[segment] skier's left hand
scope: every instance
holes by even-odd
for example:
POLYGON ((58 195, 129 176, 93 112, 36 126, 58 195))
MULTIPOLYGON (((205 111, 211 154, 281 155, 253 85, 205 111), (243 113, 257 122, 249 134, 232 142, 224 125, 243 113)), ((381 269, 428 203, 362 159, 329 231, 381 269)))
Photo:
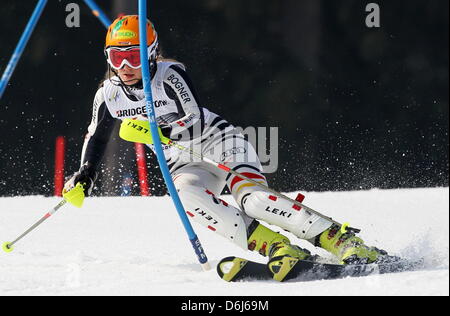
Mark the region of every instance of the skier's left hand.
POLYGON ((68 192, 74 188, 78 183, 82 183, 84 187, 84 193, 86 197, 91 194, 96 180, 99 174, 94 170, 89 162, 87 162, 65 183, 63 192, 68 192))

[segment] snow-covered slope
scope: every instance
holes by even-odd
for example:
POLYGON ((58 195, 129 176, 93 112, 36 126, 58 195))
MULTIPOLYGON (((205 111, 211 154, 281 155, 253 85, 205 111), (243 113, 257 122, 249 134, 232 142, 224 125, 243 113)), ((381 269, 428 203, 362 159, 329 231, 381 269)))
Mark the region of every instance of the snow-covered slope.
MULTIPOLYGON (((428 189, 378 190, 350 192, 308 193, 305 204, 340 221, 349 221, 353 226, 363 229, 361 235, 367 243, 407 257, 426 256, 428 262, 425 271, 337 280, 300 283, 255 282, 227 283, 221 280, 214 270, 203 272, 198 263, 179 219, 169 198, 89 198, 81 210, 67 205, 36 230, 19 242, 11 254, 0 253, 0 295, 221 295, 248 295, 252 296, 289 295, 449 295, 449 188, 428 189)), ((0 242, 14 239, 59 202, 57 198, 31 197, 0 198, 0 242)), ((194 224, 197 233, 213 266, 223 257, 231 255, 245 256, 264 263, 264 258, 240 249, 213 233, 194 224)), ((296 242, 316 253, 327 256, 322 250, 316 249, 305 242, 292 238, 296 242)))

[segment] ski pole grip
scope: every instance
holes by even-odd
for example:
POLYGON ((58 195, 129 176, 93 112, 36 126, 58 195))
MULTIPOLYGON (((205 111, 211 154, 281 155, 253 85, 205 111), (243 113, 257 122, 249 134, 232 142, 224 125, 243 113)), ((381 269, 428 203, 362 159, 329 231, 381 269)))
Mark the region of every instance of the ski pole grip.
MULTIPOLYGON (((124 140, 137 143, 148 144, 152 144, 154 143, 149 122, 140 120, 124 119, 121 124, 119 134, 120 138, 124 139, 124 140)), ((162 143, 167 144, 170 142, 170 139, 164 136, 160 128, 158 126, 158 132, 160 139, 162 143)))
POLYGON ((63 191, 63 196, 66 201, 76 207, 81 208, 84 202, 85 196, 84 190, 84 186, 82 183, 78 183, 74 188, 69 191, 63 191))

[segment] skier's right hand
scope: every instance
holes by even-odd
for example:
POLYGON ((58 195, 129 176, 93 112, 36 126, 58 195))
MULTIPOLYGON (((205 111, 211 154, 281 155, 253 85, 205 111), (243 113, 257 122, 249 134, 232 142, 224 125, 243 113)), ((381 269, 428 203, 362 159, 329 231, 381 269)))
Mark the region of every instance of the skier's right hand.
POLYGON ((64 187, 64 191, 67 192, 71 190, 79 183, 83 184, 84 188, 84 193, 87 198, 92 192, 93 187, 98 175, 97 173, 88 162, 82 166, 79 171, 78 171, 66 182, 64 187))

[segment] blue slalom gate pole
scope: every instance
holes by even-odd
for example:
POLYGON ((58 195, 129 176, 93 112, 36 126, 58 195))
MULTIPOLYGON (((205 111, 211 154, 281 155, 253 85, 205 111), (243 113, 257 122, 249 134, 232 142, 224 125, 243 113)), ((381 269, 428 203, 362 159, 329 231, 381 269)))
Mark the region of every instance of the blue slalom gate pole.
POLYGON ((29 21, 21 37, 11 58, 2 76, 0 83, 0 99, 2 97, 8 83, 20 59, 22 54, 33 31, 47 3, 47 0, 39 0, 29 21))
POLYGON ((199 240, 190 223, 176 189, 166 162, 164 153, 162 147, 157 125, 152 93, 151 86, 151 80, 149 66, 147 46, 147 0, 139 0, 139 27, 140 47, 141 65, 146 103, 146 107, 150 125, 151 132, 158 161, 169 192, 177 211, 191 242, 193 247, 204 270, 208 270, 209 268, 208 260, 199 240))
POLYGON ((94 0, 84 0, 85 2, 89 7, 94 15, 99 18, 99 19, 106 28, 110 27, 111 21, 108 17, 100 8, 96 3, 94 0))

